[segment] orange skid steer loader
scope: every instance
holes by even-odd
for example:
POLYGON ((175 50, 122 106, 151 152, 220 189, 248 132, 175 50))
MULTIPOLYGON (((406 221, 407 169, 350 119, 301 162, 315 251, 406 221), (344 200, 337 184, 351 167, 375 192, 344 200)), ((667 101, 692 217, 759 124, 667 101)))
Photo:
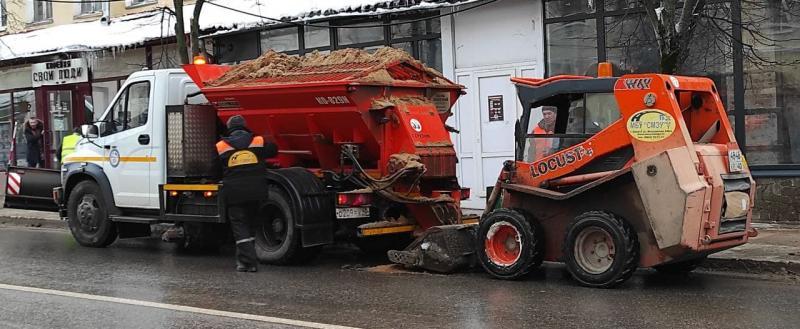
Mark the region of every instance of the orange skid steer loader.
MULTIPOLYGON (((746 243, 749 237, 757 235, 750 222, 755 186, 734 136, 715 84, 710 79, 652 74, 609 77, 559 76, 547 79, 514 78, 524 111, 516 126, 516 159, 505 163, 487 201, 487 208, 477 226, 440 227, 424 235, 404 251, 390 251, 390 259, 401 264, 437 270, 453 270, 475 258, 491 276, 502 279, 518 279, 547 261, 564 262, 572 277, 584 286, 608 288, 625 282, 638 267, 651 267, 664 272, 689 272, 710 254, 746 243), (538 110, 555 112, 555 120, 548 122, 532 119, 538 110), (534 129, 549 124, 549 129, 534 129), (472 250, 462 248, 471 244, 472 250)), ((601 63, 601 72, 609 67, 601 63)))

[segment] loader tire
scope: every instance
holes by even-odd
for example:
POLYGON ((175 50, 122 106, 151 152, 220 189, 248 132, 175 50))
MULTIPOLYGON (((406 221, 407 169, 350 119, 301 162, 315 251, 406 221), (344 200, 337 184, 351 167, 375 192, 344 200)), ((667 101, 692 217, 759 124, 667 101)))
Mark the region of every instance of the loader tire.
POLYGON ((567 269, 574 279, 584 286, 600 288, 611 288, 625 282, 632 276, 639 264, 639 244, 636 234, 627 222, 611 213, 599 211, 590 211, 577 216, 572 224, 568 227, 564 243, 563 255, 567 269))
POLYGON ((706 256, 694 259, 688 260, 675 263, 659 265, 652 267, 657 271, 662 274, 673 275, 684 275, 690 273, 706 260, 706 256))
POLYGON ((296 226, 296 222, 293 210, 291 198, 281 189, 275 186, 269 186, 269 198, 262 207, 254 226, 255 243, 257 255, 260 262, 268 264, 281 265, 302 263, 312 260, 320 251, 321 247, 302 248, 300 231, 296 226))
POLYGON ((94 181, 84 181, 77 184, 69 195, 67 204, 68 226, 73 236, 78 243, 83 246, 100 248, 108 246, 116 240, 118 233, 115 223, 109 219, 107 208, 107 204, 103 197, 99 186, 94 181))
POLYGON ((519 211, 508 209, 499 209, 493 211, 481 220, 477 231, 476 250, 479 261, 484 269, 494 278, 509 280, 522 278, 534 269, 539 267, 542 263, 544 255, 544 241, 541 229, 536 221, 528 218, 519 211))

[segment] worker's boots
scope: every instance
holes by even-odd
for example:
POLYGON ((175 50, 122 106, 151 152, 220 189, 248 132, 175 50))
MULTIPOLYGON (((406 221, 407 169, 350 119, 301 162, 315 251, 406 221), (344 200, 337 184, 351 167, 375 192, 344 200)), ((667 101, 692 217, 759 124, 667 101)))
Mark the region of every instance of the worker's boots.
POLYGON ((255 242, 253 238, 248 239, 248 241, 238 241, 236 245, 236 258, 237 262, 236 271, 239 272, 257 272, 257 265, 258 261, 255 248, 255 242))

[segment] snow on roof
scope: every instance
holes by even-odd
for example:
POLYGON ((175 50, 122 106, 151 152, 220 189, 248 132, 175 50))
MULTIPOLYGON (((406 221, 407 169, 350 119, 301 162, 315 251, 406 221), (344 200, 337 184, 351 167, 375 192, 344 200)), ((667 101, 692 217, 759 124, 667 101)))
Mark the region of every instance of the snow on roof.
MULTIPOLYGON (((129 15, 112 19, 110 25, 103 25, 98 21, 61 25, 24 33, 11 34, 0 37, 0 61, 26 57, 73 51, 88 51, 111 48, 122 48, 144 44, 144 42, 174 35, 174 18, 166 11, 158 10, 150 12, 129 15)), ((215 0, 219 4, 246 12, 268 17, 286 20, 304 20, 362 14, 378 14, 413 9, 434 8, 468 3, 476 0, 293 0, 215 0)), ((277 22, 233 11, 206 3, 203 8, 200 20, 201 29, 209 29, 238 30, 273 24, 277 22)), ((184 11, 187 34, 188 24, 194 5, 186 5, 184 11)))

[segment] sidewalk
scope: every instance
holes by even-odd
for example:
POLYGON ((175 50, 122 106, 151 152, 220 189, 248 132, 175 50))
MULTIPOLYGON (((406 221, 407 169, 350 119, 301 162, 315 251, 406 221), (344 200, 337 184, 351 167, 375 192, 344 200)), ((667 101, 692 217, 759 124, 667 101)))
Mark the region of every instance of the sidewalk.
MULTIPOLYGON (((777 225, 767 224, 754 224, 759 232, 758 236, 750 239, 749 243, 742 246, 711 255, 708 260, 701 267, 705 269, 754 273, 790 274, 795 275, 800 274, 800 226, 777 225)), ((24 210, 0 208, 0 226, 15 226, 56 228, 67 229, 66 222, 59 219, 57 213, 51 212, 24 210)))

